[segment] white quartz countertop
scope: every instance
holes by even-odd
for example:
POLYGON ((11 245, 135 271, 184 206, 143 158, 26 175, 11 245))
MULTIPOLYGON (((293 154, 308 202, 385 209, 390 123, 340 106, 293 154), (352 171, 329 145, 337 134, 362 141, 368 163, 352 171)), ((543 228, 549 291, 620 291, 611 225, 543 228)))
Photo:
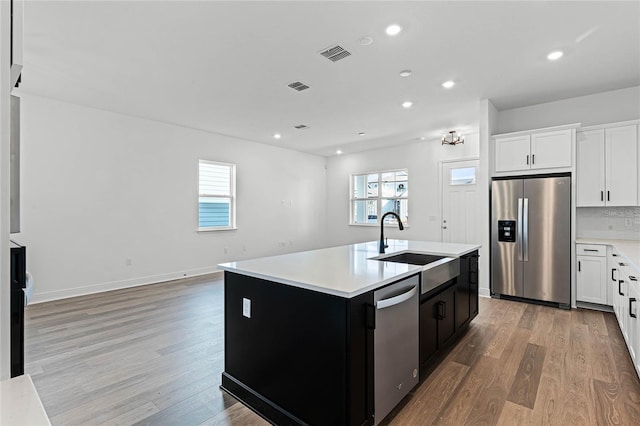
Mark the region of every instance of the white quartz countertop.
POLYGON ((0 381, 0 425, 5 426, 23 426, 27 425, 32 426, 41 426, 50 425, 50 423, 33 383, 29 375, 23 375, 11 379, 0 381))
POLYGON ((393 240, 389 239, 385 255, 378 254, 378 241, 368 242, 281 255, 220 264, 218 268, 228 271, 333 295, 349 298, 359 295, 420 272, 429 266, 380 261, 372 258, 407 252, 429 254, 450 257, 459 257, 480 248, 479 245, 419 241, 393 240))
POLYGON ((616 248, 627 260, 634 268, 640 271, 640 241, 636 240, 603 239, 580 238, 576 240, 576 243, 581 244, 595 244, 610 245, 616 248))

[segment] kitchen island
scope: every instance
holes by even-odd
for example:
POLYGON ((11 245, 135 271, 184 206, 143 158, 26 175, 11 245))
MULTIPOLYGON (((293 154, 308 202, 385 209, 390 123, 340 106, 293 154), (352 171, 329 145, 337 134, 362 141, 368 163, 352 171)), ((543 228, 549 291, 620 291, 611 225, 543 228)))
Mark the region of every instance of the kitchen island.
POLYGON ((460 266, 458 276, 421 294, 419 308, 421 370, 443 348, 462 332, 477 313, 477 245, 395 240, 389 240, 385 256, 379 254, 377 241, 228 263, 219 266, 225 273, 225 369, 222 379, 222 388, 275 424, 361 425, 379 423, 381 416, 375 417, 374 378, 374 338, 376 327, 374 292, 391 284, 406 281, 421 282, 423 272, 439 262, 423 265, 387 261, 379 258, 406 252, 445 256, 441 263, 455 259, 460 266))

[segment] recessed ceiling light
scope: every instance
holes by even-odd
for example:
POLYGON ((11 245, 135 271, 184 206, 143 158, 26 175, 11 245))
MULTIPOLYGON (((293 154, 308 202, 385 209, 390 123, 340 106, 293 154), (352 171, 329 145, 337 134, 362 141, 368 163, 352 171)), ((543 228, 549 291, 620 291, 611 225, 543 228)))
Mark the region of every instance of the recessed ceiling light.
POLYGON ((373 42, 373 38, 369 36, 363 36, 358 40, 360 45, 367 46, 372 44, 373 42))
POLYGON ((388 35, 393 36, 394 36, 398 34, 402 31, 402 27, 400 25, 396 24, 392 24, 387 27, 385 31, 388 35))
POLYGON ((414 103, 410 101, 406 101, 402 103, 402 107, 408 109, 409 107, 410 109, 413 104, 414 103))
POLYGON ((340 150, 336 150, 336 154, 338 155, 342 154, 342 151, 340 150))
POLYGON ((281 138, 281 134, 279 133, 274 133, 273 136, 275 139, 279 139, 281 138))
POLYGON ((455 84, 455 82, 451 80, 450 80, 443 83, 442 84, 443 87, 446 88, 450 88, 454 86, 455 84))
POLYGON ((364 136, 367 134, 364 132, 359 132, 358 135, 360 136, 364 136))
POLYGON ((403 70, 400 72, 400 76, 403 77, 407 77, 412 75, 412 71, 410 70, 403 70))
POLYGON ((424 140, 427 138, 425 136, 421 136, 420 139, 420 140, 424 140))
POLYGON ((563 52, 561 51, 554 51, 550 53, 549 53, 547 57, 549 60, 554 61, 561 58, 563 56, 563 52))

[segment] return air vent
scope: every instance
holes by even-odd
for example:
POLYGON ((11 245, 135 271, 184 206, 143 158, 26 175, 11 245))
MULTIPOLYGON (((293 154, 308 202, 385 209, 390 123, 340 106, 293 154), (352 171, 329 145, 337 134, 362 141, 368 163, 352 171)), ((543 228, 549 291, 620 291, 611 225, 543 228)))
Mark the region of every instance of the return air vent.
POLYGON ((324 50, 320 52, 321 55, 333 62, 336 62, 347 57, 351 55, 351 53, 347 51, 339 45, 335 45, 324 50))
POLYGON ((309 86, 303 83, 299 82, 294 82, 290 84, 287 86, 297 91, 302 91, 310 88, 309 86))
POLYGON ((295 129, 301 130, 308 129, 309 127, 309 126, 302 124, 294 126, 295 129))

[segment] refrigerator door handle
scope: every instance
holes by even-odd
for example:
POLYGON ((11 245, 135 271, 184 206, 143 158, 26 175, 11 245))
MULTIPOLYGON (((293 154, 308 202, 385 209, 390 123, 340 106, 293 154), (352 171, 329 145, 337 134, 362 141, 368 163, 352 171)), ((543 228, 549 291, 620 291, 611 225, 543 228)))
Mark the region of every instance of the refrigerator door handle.
POLYGON ((524 198, 523 204, 522 225, 522 246, 523 260, 528 261, 528 231, 529 225, 528 227, 529 217, 529 202, 528 198, 524 198))
POLYGON ((523 198, 518 198, 517 226, 517 233, 516 237, 517 249, 518 260, 523 260, 523 252, 522 248, 523 240, 523 198))

